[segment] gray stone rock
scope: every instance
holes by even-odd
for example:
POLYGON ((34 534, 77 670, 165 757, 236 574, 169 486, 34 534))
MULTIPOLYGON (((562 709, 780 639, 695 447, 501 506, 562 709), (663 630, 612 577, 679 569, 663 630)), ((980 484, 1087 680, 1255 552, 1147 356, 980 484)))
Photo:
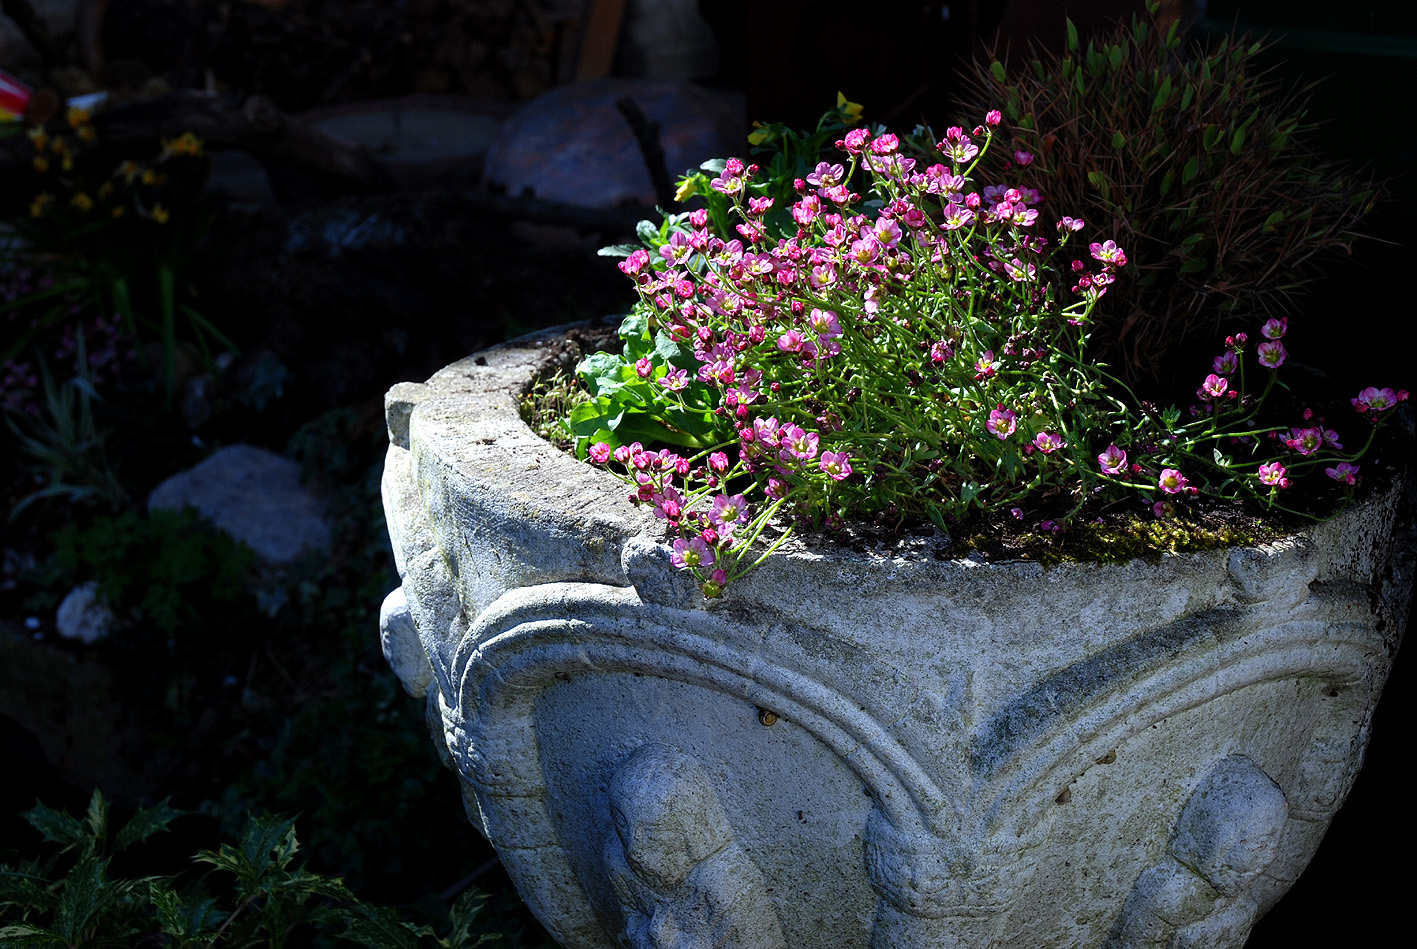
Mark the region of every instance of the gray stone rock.
POLYGON ((98 595, 98 583, 90 580, 76 587, 69 592, 59 606, 56 615, 56 630, 61 637, 89 644, 95 643, 107 637, 112 629, 114 617, 111 611, 98 595))
POLYGON ((615 106, 620 97, 630 96, 649 120, 658 122, 668 172, 672 178, 706 160, 745 150, 740 119, 711 95, 685 83, 646 80, 608 79, 560 86, 528 103, 504 122, 486 158, 486 178, 516 196, 531 188, 537 198, 580 207, 611 208, 631 199, 650 206, 656 202, 652 182, 631 127, 615 106))
POLYGON ((148 498, 148 511, 159 509, 179 510, 190 506, 241 542, 246 543, 264 562, 286 565, 307 550, 327 548, 331 536, 321 500, 300 484, 300 466, 295 462, 258 447, 238 444, 219 449, 198 465, 170 477, 155 488, 148 498))

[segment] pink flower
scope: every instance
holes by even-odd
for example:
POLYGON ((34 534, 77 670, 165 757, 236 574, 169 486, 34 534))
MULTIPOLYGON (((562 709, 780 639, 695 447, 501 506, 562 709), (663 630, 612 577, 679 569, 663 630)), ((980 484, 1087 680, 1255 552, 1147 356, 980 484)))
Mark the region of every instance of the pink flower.
POLYGON ((612 450, 608 443, 602 442, 598 442, 590 447, 589 452, 589 456, 592 461, 597 464, 606 464, 610 459, 612 454, 612 450))
POLYGON ((1228 380, 1213 374, 1209 374, 1197 392, 1198 397, 1204 400, 1217 399, 1223 396, 1228 387, 1228 380))
POLYGON ((1075 218, 1068 216, 1064 216, 1057 224, 1058 230, 1075 231, 1079 231, 1086 225, 1082 219, 1075 218))
POLYGON ((995 410, 991 411, 985 426, 990 433, 995 435, 1001 440, 1005 440, 1015 431, 1017 423, 1017 416, 1012 410, 1005 408, 1003 404, 999 404, 995 410))
POLYGON ((624 260, 619 263, 618 266, 626 275, 634 277, 647 267, 650 258, 647 250, 642 248, 634 251, 624 260))
POLYGON ((817 455, 819 437, 816 433, 808 432, 796 425, 790 425, 783 430, 781 436, 783 448, 780 454, 784 461, 798 460, 803 461, 810 461, 817 455))
POLYGON ((1188 481, 1182 473, 1175 469, 1166 468, 1162 471, 1158 480, 1158 487, 1167 494, 1176 494, 1181 493, 1187 489, 1188 481))
POLYGON ((823 311, 814 307, 809 317, 809 323, 813 331, 821 338, 835 338, 843 335, 838 320, 837 314, 833 311, 823 311))
POLYGON ((997 369, 994 359, 994 354, 992 350, 988 350, 983 355, 976 363, 976 374, 975 379, 980 380, 988 378, 994 375, 997 369))
POLYGON ((1271 339, 1261 343, 1257 347, 1257 357, 1260 364, 1271 369, 1277 369, 1286 361, 1287 353, 1283 344, 1276 339, 1271 339))
POLYGON ((1261 330, 1262 335, 1271 340, 1277 340, 1283 337, 1287 330, 1287 318, 1271 318, 1265 322, 1261 330))
POLYGON ((992 110, 986 113, 985 120, 985 124, 991 127, 996 127, 1002 122, 1002 116, 1000 110, 992 110))
POLYGON ((1015 163, 1022 167, 1031 164, 1034 159, 1033 154, 1022 150, 1016 150, 1014 154, 1014 159, 1015 163))
POLYGON ((1112 475, 1119 475, 1125 471, 1127 463, 1127 453, 1114 444, 1110 444, 1106 450, 1097 456, 1099 466, 1104 473, 1112 475))
POLYGON ((1285 439, 1286 446, 1306 456, 1312 454, 1322 447, 1324 440, 1324 431, 1319 427, 1302 428, 1291 429, 1290 436, 1285 439))
POLYGON ((1112 239, 1101 244, 1094 242, 1089 245, 1089 250, 1094 259, 1120 267, 1125 266, 1127 262, 1126 254, 1112 239))
POLYGON ((675 540, 672 545, 671 564, 678 569, 694 569, 702 567, 712 567, 715 562, 715 557, 713 552, 702 537, 696 537, 690 540, 680 538, 675 540))
POLYGON ((1064 441, 1061 435, 1047 432, 1039 432, 1034 439, 1034 446, 1045 454, 1049 454, 1064 447, 1064 441))
POLYGON ((647 357, 643 357, 635 362, 635 369, 636 373, 639 378, 647 378, 653 373, 653 362, 647 357))
POLYGON ((730 536, 738 523, 747 520, 748 510, 745 498, 742 494, 731 496, 724 494, 714 498, 709 515, 710 522, 721 536, 730 536))
POLYGON ((651 499, 655 506, 653 514, 657 519, 664 519, 674 522, 678 520, 682 511, 682 498, 672 486, 665 486, 662 492, 654 494, 651 499))
POLYGON ((804 337, 802 333, 795 329, 790 329, 780 336, 777 341, 777 348, 783 352, 797 352, 801 350, 804 341, 804 337))
POLYGON ((1405 399, 1406 391, 1396 392, 1390 388, 1378 389, 1374 387, 1368 387, 1361 391, 1356 399, 1351 400, 1354 407, 1360 412, 1372 411, 1377 412, 1386 411, 1405 399))
POLYGON ((1351 486, 1356 484, 1357 476, 1360 466, 1354 465, 1347 462, 1340 462, 1336 467, 1326 468, 1325 473, 1331 478, 1340 483, 1351 486))
POLYGON ((822 453, 819 465, 820 470, 836 481, 840 481, 848 477, 853 472, 848 453, 826 451, 822 453))
POLYGON ((1269 486, 1287 487, 1289 482, 1286 476, 1286 469, 1280 462, 1277 461, 1261 465, 1258 470, 1258 479, 1263 484, 1269 486))
POLYGON ((724 473, 729 467, 729 462, 727 456, 724 452, 713 452, 709 457, 709 466, 716 472, 720 474, 724 473))
POLYGON ((1235 352, 1228 351, 1214 359, 1213 364, 1214 372, 1220 375, 1227 376, 1235 373, 1239 367, 1239 359, 1235 352))
POLYGON ((657 381, 661 386, 671 391, 679 391, 687 387, 689 380, 687 371, 681 368, 672 368, 662 377, 657 381))

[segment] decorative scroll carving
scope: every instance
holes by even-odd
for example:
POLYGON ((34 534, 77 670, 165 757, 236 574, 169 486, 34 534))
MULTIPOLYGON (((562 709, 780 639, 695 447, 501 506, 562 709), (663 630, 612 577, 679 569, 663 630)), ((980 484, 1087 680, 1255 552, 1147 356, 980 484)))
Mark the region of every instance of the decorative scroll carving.
POLYGON ((1164 859, 1142 872, 1108 938, 1105 949, 1228 949, 1243 946, 1260 908, 1248 891, 1252 884, 1275 859, 1289 810, 1283 792, 1256 764, 1241 755, 1224 758, 1211 769, 1184 805, 1164 859))
POLYGON ((630 949, 785 949, 778 916, 766 895, 763 876, 733 835, 726 816, 703 768, 690 756, 656 743, 639 747, 616 771, 610 783, 609 802, 613 828, 603 847, 603 862, 621 911, 623 926, 617 938, 630 949))

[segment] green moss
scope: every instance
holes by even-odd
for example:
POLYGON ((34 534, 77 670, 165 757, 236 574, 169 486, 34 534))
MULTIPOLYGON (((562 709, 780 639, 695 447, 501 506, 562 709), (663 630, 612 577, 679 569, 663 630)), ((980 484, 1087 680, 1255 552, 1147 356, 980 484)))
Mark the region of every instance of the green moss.
MULTIPOLYGON (((1247 546, 1277 537, 1282 532, 1254 523, 1213 527, 1182 517, 1154 521, 1132 516, 1121 524, 1075 523, 1059 536, 1035 531, 1012 536, 1006 546, 1006 556, 1054 566, 1063 563, 1121 563, 1136 558, 1156 562, 1166 553, 1189 553, 1235 546, 1247 546)), ((1000 538, 994 534, 980 532, 958 540, 954 549, 957 556, 973 552, 995 553, 1000 551, 1000 538)))

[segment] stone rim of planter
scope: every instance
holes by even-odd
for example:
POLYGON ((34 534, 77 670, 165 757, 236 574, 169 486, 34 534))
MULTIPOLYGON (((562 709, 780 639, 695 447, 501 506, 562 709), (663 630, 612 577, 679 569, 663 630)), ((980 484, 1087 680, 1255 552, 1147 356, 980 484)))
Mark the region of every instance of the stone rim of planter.
MULTIPOLYGON (((574 811, 594 822, 619 813, 603 794, 557 778, 553 744, 580 748, 547 713, 548 695, 582 688, 631 676, 682 684, 686 703, 723 695, 807 735, 860 781, 871 801, 853 843, 827 857, 792 856, 813 872, 855 873, 855 890, 877 898, 867 929, 874 946, 1009 944, 1014 918, 1033 919, 1019 894, 1056 891, 1034 880, 1039 861, 1064 850, 1049 834, 1080 781, 1150 728, 1212 710, 1252 737, 1210 739, 1199 763, 1166 759, 1176 784, 1158 797, 1140 857, 1119 858, 1087 920, 1056 931, 1085 945, 1127 944, 1167 885, 1211 893, 1208 912, 1189 924, 1243 934, 1304 867, 1357 772, 1373 706, 1401 636, 1413 571, 1410 539, 1394 539, 1401 483, 1342 516, 1271 544, 1115 564, 982 563, 939 559, 927 547, 905 558, 793 544, 713 602, 672 568, 660 523, 625 503, 620 481, 553 448, 522 422, 517 400, 536 375, 577 358, 564 327, 525 337, 448 366, 423 384, 396 385, 386 400, 391 444, 383 491, 402 586, 385 606, 385 651, 411 691, 427 688, 434 739, 462 779, 470 815, 494 844, 533 911, 568 946, 602 946, 646 920, 679 912, 623 872, 615 835, 577 841, 565 815, 574 811), (1283 826, 1259 869, 1180 870, 1189 825, 1266 826, 1283 826), (1269 695, 1288 682, 1320 683, 1295 701, 1296 738, 1267 738, 1242 696, 1269 695), (1248 780, 1247 801, 1266 799, 1265 780, 1282 788, 1283 820, 1231 802, 1224 821, 1193 801, 1231 801, 1224 789, 1248 780), (569 786, 577 802, 553 799, 569 786)), ((734 841, 694 866, 703 883, 761 871, 767 880, 792 880, 761 826, 776 819, 710 767, 707 797, 723 796, 734 841)), ((641 734, 599 765, 602 785, 640 753, 687 774, 681 759, 719 760, 689 724, 658 741, 641 734)), ((762 920, 764 909, 740 894, 733 913, 762 920)), ((1120 823, 1137 817, 1086 785, 1120 823)), ((789 946, 801 943, 796 921, 778 911, 789 946)), ((746 773, 775 774, 769 764, 743 764, 746 773)), ((569 331, 604 336, 606 322, 569 331)), ((1140 787, 1132 762, 1118 770, 1140 787)))

